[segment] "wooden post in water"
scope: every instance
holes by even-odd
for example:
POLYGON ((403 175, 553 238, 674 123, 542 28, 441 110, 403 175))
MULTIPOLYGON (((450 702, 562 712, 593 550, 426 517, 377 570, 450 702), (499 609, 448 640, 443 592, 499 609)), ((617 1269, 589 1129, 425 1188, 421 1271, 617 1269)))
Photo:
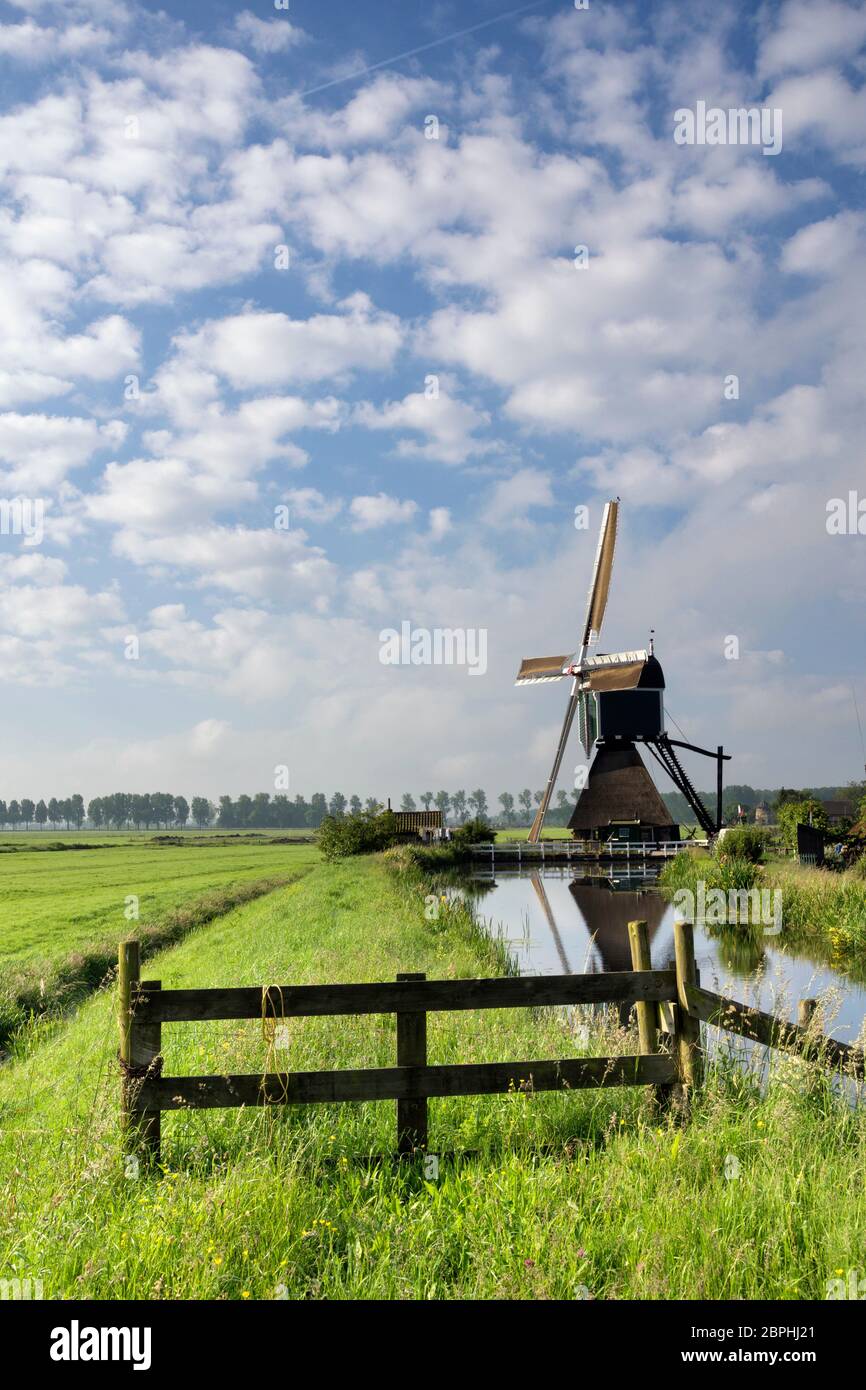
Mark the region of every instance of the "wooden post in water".
MULTIPOLYGON (((148 1074, 157 1074, 161 1047, 161 1023, 136 1020, 135 1011, 140 982, 140 948, 137 940, 120 942, 118 962, 121 1087, 121 1119, 127 1155, 153 1164, 159 1161, 160 1137, 160 1111, 147 1111, 139 1105, 139 1098, 143 1081, 148 1074)), ((148 990, 158 990, 161 986, 159 981, 147 981, 148 990)))
MULTIPOLYGON (((426 1066, 427 1058, 426 1035, 427 1016, 425 1012, 401 1012, 396 1013, 397 1037, 397 1067, 413 1068, 426 1066)), ((397 1147, 399 1156, 410 1156, 417 1150, 426 1150, 428 1139, 428 1119, 426 1098, 397 1101, 397 1147)), ((417 981, 426 979, 426 973, 400 973, 395 977, 399 981, 417 981)))
POLYGON ((692 923, 676 921, 674 927, 678 1000, 676 1046, 676 1058, 686 1105, 692 1092, 700 1086, 702 1079, 702 1060, 700 1042, 700 1021, 689 1013, 685 986, 697 987, 698 981, 694 951, 694 936, 692 923))

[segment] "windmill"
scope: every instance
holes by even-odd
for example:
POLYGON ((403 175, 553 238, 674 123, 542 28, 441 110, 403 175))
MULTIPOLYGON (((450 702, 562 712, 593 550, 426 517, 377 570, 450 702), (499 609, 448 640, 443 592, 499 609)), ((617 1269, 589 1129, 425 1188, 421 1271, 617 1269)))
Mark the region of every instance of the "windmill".
POLYGON ((599 637, 610 589, 620 498, 605 503, 585 617, 577 651, 564 655, 523 660, 514 684, 523 685, 570 679, 572 684, 550 774, 528 838, 531 844, 538 841, 576 714, 585 755, 597 748, 589 776, 569 825, 573 832, 605 833, 605 827, 634 825, 643 839, 648 829, 653 839, 680 837, 633 744, 642 740, 688 801, 705 834, 714 834, 721 825, 722 762, 728 759, 720 746, 715 753, 669 737, 664 731, 664 675, 652 648, 608 654, 589 652, 599 637), (713 818, 692 785, 675 752, 677 746, 717 759, 717 810, 713 818))

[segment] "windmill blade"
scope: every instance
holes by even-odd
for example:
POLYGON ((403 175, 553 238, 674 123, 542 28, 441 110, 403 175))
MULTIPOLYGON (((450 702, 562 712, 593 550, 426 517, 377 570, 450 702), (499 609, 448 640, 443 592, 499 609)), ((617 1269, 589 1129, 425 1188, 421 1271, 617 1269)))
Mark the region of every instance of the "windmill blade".
POLYGON ((595 732, 593 726, 593 708, 589 693, 582 690, 579 694, 578 718, 579 734, 585 753, 588 759, 595 740, 595 732))
POLYGON ((528 837, 528 842, 533 844, 538 842, 546 813, 555 785, 578 703, 578 695, 575 681, 567 707, 565 717, 559 739, 552 769, 540 804, 528 837))
POLYGON ((516 685, 544 682, 563 679, 566 673, 563 668, 573 662, 574 654, 524 659, 521 663, 515 682, 516 685))
POLYGON ((599 636, 608 597, 616 538, 618 514, 618 499, 606 502, 600 532, 591 587, 589 592, 586 618, 582 638, 582 645, 584 649, 599 636))

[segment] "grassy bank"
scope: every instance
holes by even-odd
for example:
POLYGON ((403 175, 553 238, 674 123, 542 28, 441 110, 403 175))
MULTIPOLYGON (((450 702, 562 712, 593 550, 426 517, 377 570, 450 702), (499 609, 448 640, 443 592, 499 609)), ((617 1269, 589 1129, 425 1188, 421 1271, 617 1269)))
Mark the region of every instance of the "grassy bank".
POLYGON ((664 866, 659 879, 660 885, 671 898, 680 887, 695 891, 698 880, 703 880, 708 888, 735 889, 755 887, 781 891, 783 933, 793 948, 807 948, 836 969, 846 970, 859 979, 866 975, 866 881, 851 870, 843 873, 780 862, 754 866, 735 859, 722 863, 712 856, 689 853, 680 855, 664 866))
MULTIPOLYGON (((115 1298, 821 1298, 834 1271, 862 1265, 866 1131, 863 1115, 836 1101, 822 1079, 791 1060, 781 1061, 765 1094, 721 1056, 687 1129, 654 1117, 645 1092, 628 1089, 432 1101, 431 1148, 477 1152, 459 1162, 444 1158, 439 1183, 354 1158, 393 1149, 394 1105, 299 1107, 282 1113, 204 1112, 164 1117, 164 1170, 152 1179, 125 1179, 117 1137, 114 999, 103 993, 28 1058, 0 1070, 0 1276, 42 1278, 46 1297, 115 1298)), ((479 933, 462 907, 440 902, 432 921, 429 886, 409 872, 397 877, 376 860, 357 859, 315 868, 295 885, 237 909, 154 960, 147 971, 166 987, 391 978, 400 970, 425 970, 431 977, 488 974, 504 968, 503 952, 479 933)), ((560 1011, 431 1015, 428 1047, 432 1061, 474 1061, 631 1049, 635 1043, 617 1031, 582 1038, 560 1011)), ((284 1064, 294 1069, 394 1064, 394 1020, 374 1018, 295 1020, 284 1064)), ((208 1024, 166 1028, 166 1073, 263 1069, 268 1049, 258 1024, 208 1024)))

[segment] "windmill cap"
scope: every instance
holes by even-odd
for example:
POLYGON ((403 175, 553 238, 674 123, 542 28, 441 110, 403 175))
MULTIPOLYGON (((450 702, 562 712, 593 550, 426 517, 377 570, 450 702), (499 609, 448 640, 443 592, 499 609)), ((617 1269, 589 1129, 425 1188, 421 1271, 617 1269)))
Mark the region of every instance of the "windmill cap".
POLYGON ((655 655, 650 655, 645 662, 640 678, 637 684, 637 688, 665 689, 665 682, 662 668, 655 655))

